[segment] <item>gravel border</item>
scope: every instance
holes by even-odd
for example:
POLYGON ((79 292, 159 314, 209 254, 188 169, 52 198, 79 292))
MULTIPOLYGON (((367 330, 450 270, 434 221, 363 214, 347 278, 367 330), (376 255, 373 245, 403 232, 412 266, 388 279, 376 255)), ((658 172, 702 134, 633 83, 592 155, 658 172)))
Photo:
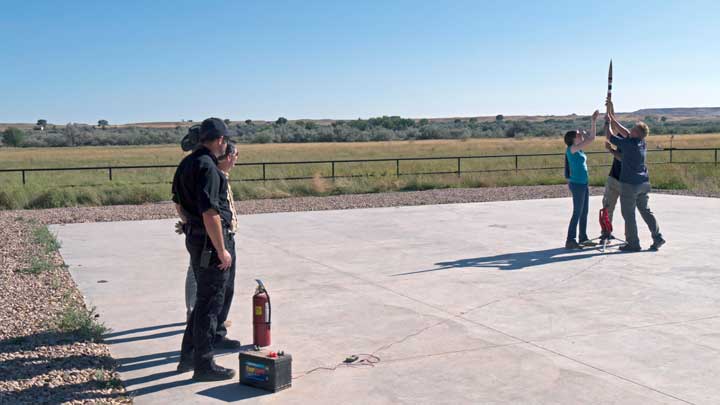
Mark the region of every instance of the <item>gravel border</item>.
MULTIPOLYGON (((4 305, 0 306, 0 403, 131 403, 122 386, 107 383, 117 381, 116 365, 105 344, 65 341, 50 326, 54 317, 62 311, 63 302, 72 301, 82 305, 82 296, 56 251, 50 256, 56 268, 36 275, 17 272, 30 264, 33 248, 32 228, 38 225, 175 218, 176 212, 171 202, 130 206, 85 207, 33 210, 0 211, 0 283, 3 287, 4 305)), ((238 201, 235 207, 241 215, 268 213, 423 205, 556 198, 570 197, 566 184, 546 186, 522 186, 497 188, 451 189, 367 194, 238 201)), ((663 194, 687 195, 719 198, 720 194, 682 191, 656 191, 663 194)), ((603 187, 590 187, 591 195, 602 195, 603 187)))
MULTIPOLYGON (((294 197, 278 199, 266 199, 237 201, 235 205, 239 215, 267 213, 349 209, 460 203, 520 200, 569 197, 570 193, 565 185, 551 185, 549 186, 526 186, 483 188, 460 188, 436 189, 421 191, 394 192, 367 194, 353 194, 319 197, 294 197)), ((44 224, 55 224, 136 220, 146 220, 172 218, 177 217, 173 204, 169 202, 136 205, 60 208, 55 209, 0 211, 0 219, 8 215, 20 216, 34 219, 44 224)), ((591 187, 591 195, 602 195, 603 188, 591 187)))
MULTIPOLYGON (((394 192, 367 194, 353 194, 319 197, 298 197, 236 201, 236 209, 240 215, 280 212, 289 212, 408 206, 499 201, 505 201, 570 197, 567 185, 547 185, 545 186, 523 186, 480 188, 460 188, 436 189, 421 191, 394 192)), ((172 202, 136 205, 90 207, 80 207, 34 210, 0 211, 0 220, 8 215, 34 219, 43 224, 54 224, 164 219, 177 217, 172 202)), ((699 192, 684 190, 654 190, 653 193, 662 194, 720 198, 720 192, 699 192)), ((591 196, 603 195, 604 187, 590 187, 591 196)))
POLYGON ((117 404, 131 403, 125 392, 115 368, 115 364, 106 345, 86 341, 74 334, 60 332, 54 326, 59 316, 68 308, 85 308, 83 297, 66 268, 58 251, 44 253, 44 248, 35 242, 33 230, 43 225, 22 213, 8 211, 0 213, 0 280, 3 300, 0 309, 0 404, 106 403, 117 404), (48 263, 44 269, 35 275, 21 272, 32 264, 31 257, 42 257, 48 263))

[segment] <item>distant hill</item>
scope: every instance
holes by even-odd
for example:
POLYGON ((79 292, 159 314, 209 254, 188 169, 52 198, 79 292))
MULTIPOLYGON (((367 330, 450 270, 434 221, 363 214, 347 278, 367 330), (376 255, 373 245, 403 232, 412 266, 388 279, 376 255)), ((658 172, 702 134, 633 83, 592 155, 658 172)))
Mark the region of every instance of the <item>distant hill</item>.
MULTIPOLYGON (((619 119, 627 121, 640 120, 648 116, 659 118, 664 116, 669 121, 707 121, 718 122, 720 118, 720 107, 692 107, 688 108, 654 108, 642 109, 632 112, 617 113, 619 119)), ((190 121, 181 121, 177 122, 148 122, 126 123, 108 125, 108 129, 132 128, 175 129, 180 130, 199 123, 190 121)), ((505 121, 525 121, 533 123, 543 122, 549 120, 571 120, 588 116, 571 114, 567 115, 504 115, 505 121)), ((477 122, 495 122, 496 116, 487 116, 441 117, 426 119, 432 123, 451 123, 457 120, 467 121, 472 119, 477 122)), ((288 123, 306 123, 310 122, 320 126, 329 126, 336 122, 348 122, 353 120, 315 119, 300 119, 298 120, 289 120, 288 123)), ((16 127, 28 131, 32 130, 37 126, 32 123, 0 123, 0 131, 10 127, 16 127)), ((269 125, 275 121, 253 120, 255 125, 269 125)), ((56 127, 61 128, 66 124, 54 123, 49 123, 48 128, 56 127)), ((412 117, 416 121, 420 121, 424 117, 412 117)), ((233 125, 244 122, 232 120, 233 125)), ((79 124, 93 126, 93 124, 79 124)))
POLYGON ((720 117, 720 107, 699 107, 695 108, 664 108, 642 109, 636 111, 631 114, 640 116, 655 115, 673 117, 699 118, 714 117, 720 117))

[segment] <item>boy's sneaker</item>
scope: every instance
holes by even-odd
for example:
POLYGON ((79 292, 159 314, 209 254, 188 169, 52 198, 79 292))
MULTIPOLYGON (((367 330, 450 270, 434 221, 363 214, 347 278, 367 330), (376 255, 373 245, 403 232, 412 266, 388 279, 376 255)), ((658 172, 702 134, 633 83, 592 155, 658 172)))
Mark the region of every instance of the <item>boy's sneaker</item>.
POLYGON ((582 249, 582 245, 581 247, 574 239, 569 239, 566 241, 565 248, 565 249, 572 250, 582 249))
POLYGON ((654 243, 650 246, 649 250, 654 251, 658 251, 660 247, 664 245, 667 242, 662 238, 658 238, 658 239, 654 241, 654 243))
POLYGON ((625 252, 639 252, 643 249, 638 245, 634 246, 629 244, 625 244, 619 248, 620 251, 625 252))

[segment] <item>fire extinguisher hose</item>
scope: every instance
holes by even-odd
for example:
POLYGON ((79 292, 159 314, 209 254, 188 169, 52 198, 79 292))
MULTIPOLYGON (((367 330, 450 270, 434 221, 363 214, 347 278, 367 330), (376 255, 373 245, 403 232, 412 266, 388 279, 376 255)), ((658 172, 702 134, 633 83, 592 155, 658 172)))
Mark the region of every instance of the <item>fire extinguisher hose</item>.
POLYGON ((271 320, 272 312, 271 303, 269 294, 266 289, 264 291, 267 296, 268 300, 268 324, 271 324, 271 320))

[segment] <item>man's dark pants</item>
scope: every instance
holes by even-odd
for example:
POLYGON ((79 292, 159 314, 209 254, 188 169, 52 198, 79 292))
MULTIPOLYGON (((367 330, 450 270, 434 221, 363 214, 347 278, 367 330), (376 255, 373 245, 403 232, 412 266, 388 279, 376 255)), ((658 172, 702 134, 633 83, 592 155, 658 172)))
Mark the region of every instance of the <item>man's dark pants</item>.
POLYGON ((203 228, 191 227, 186 234, 186 246, 191 258, 191 262, 197 282, 197 294, 196 303, 185 329, 181 349, 181 358, 189 360, 188 356, 192 353, 195 370, 207 369, 211 367, 213 356, 213 343, 218 339, 226 335, 227 331, 223 325, 227 317, 234 292, 235 266, 235 251, 234 236, 223 230, 225 245, 232 258, 232 263, 229 269, 221 270, 217 267, 220 263, 214 248, 208 269, 200 269, 201 255, 206 243, 211 248, 212 243, 203 228))

